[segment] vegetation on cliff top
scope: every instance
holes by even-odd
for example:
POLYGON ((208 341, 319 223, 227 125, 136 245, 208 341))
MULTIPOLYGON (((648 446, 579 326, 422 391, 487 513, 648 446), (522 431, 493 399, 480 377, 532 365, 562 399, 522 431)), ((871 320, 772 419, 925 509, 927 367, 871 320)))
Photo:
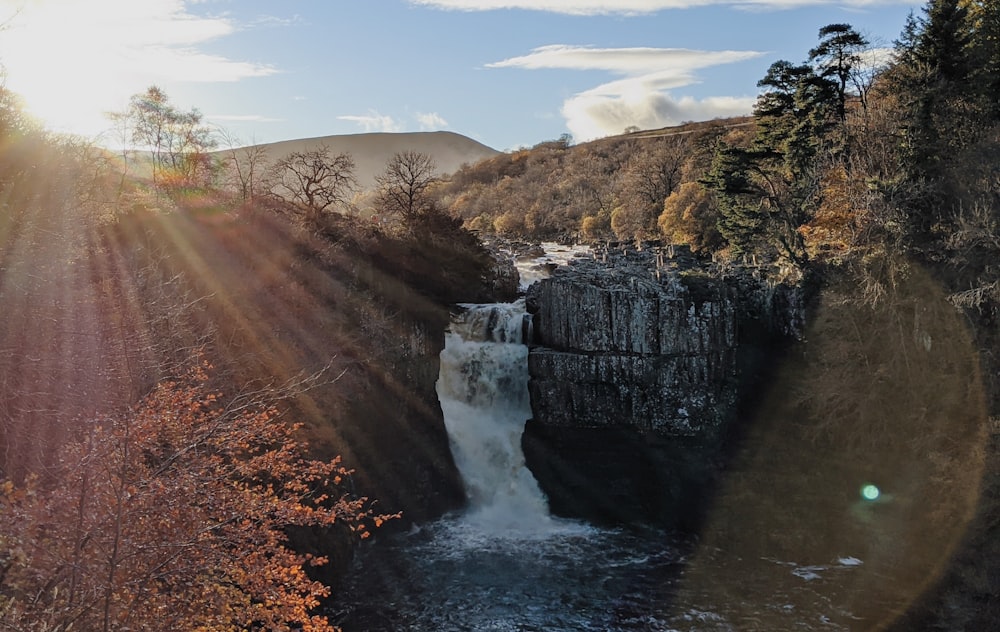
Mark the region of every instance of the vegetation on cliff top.
MULTIPOLYGON (((957 256, 983 260, 991 223, 996 221, 998 187, 993 166, 1000 143, 998 97, 997 7, 982 0, 933 0, 920 15, 912 16, 890 55, 866 40, 860 31, 844 23, 819 28, 817 44, 801 62, 777 60, 759 82, 761 92, 751 119, 724 120, 614 137, 573 146, 567 137, 496 157, 462 169, 436 190, 439 202, 475 230, 526 239, 565 238, 632 240, 661 239, 729 259, 752 255, 763 261, 782 260, 803 266, 812 260, 839 261, 883 249, 918 252, 930 260, 957 256)), ((973 286, 988 291, 987 277, 973 286)))

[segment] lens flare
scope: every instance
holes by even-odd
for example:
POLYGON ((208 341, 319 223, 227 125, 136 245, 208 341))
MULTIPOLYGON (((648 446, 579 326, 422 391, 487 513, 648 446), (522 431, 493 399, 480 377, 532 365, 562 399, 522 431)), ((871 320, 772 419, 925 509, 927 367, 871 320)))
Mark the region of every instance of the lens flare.
POLYGON ((876 485, 868 483, 870 484, 866 484, 862 487, 860 492, 862 497, 866 500, 871 501, 875 501, 880 497, 881 493, 879 489, 876 485))

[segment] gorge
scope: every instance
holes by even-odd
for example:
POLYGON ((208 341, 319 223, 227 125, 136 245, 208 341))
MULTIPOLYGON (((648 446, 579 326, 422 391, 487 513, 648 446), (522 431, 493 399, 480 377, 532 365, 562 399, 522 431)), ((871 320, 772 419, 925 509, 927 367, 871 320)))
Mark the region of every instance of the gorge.
MULTIPOLYGON (((554 387, 542 371, 550 364, 533 360, 534 355, 571 354, 567 345, 557 352, 536 343, 556 340, 551 315, 569 307, 587 314, 588 303, 564 301, 541 308, 539 298, 567 291, 608 272, 608 268, 579 261, 529 289, 527 316, 524 303, 461 306, 447 333, 437 388, 452 450, 466 490, 468 507, 362 548, 335 607, 333 619, 347 631, 451 629, 643 630, 660 629, 730 630, 754 617, 780 629, 818 620, 835 629, 850 629, 854 614, 820 597, 848 590, 863 561, 845 552, 822 561, 773 558, 755 561, 753 571, 781 590, 770 598, 751 590, 744 598, 723 598, 714 587, 684 580, 699 547, 677 527, 694 526, 684 513, 699 510, 698 496, 710 497, 720 435, 736 411, 736 358, 737 293, 723 283, 687 287, 674 269, 659 291, 648 280, 647 293, 620 294, 615 314, 630 313, 635 324, 656 305, 671 305, 655 321, 674 314, 705 334, 686 338, 680 330, 653 338, 620 336, 634 346, 668 353, 630 355, 633 363, 649 362, 677 380, 642 384, 613 353, 605 369, 568 376, 581 391, 554 387), (645 415, 658 408, 620 404, 638 384, 643 391, 633 396, 672 402, 654 426, 645 415), (581 413, 578 418, 546 415, 548 392, 569 398, 581 413), (598 391, 615 402, 617 427, 599 415, 598 391), (696 368, 671 372, 671 362, 696 368), (607 512, 612 503, 626 508, 607 512)), ((698 570, 721 578, 733 572, 729 559, 698 559, 698 570)), ((657 256, 633 255, 627 282, 639 283, 641 266, 657 256)), ((597 339, 601 330, 577 327, 578 340, 597 339)), ((600 354, 587 348, 598 367, 600 354)))
POLYGON ((460 305, 446 335, 437 388, 453 454, 466 492, 467 506, 362 547, 330 613, 344 630, 615 630, 868 629, 893 625, 938 575, 972 516, 983 466, 983 393, 966 328, 933 279, 915 269, 891 302, 865 307, 851 283, 829 284, 808 300, 802 284, 773 283, 750 267, 719 267, 676 248, 649 246, 587 253, 531 285, 517 303, 460 305))

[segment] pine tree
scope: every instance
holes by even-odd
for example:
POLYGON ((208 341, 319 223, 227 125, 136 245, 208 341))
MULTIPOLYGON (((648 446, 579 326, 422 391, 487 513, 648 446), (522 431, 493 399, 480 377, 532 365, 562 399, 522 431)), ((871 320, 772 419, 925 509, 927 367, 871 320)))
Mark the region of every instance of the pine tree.
POLYGON ((930 0, 924 11, 924 17, 910 16, 900 39, 896 43, 898 62, 889 75, 893 89, 901 98, 903 104, 909 111, 909 124, 906 131, 906 148, 908 166, 913 174, 922 177, 935 177, 940 170, 941 159, 955 149, 955 130, 949 129, 957 123, 959 106, 968 98, 971 90, 970 72, 971 66, 968 51, 969 36, 966 23, 966 13, 955 0, 930 0))
POLYGON ((765 228, 766 218, 765 206, 760 200, 763 193, 754 182, 750 173, 757 157, 753 152, 722 144, 716 151, 711 169, 702 182, 705 187, 715 192, 718 202, 719 211, 718 230, 736 255, 746 255, 757 251, 765 228))
POLYGON ((809 60, 817 64, 820 77, 833 81, 836 88, 836 112, 840 121, 846 121, 847 87, 852 78, 852 74, 856 66, 861 63, 860 52, 868 46, 869 42, 849 24, 831 24, 819 29, 820 44, 809 52, 809 60))
POLYGON ((898 61, 888 74, 889 87, 899 97, 907 122, 904 130, 902 158, 909 189, 928 192, 912 203, 910 232, 917 237, 926 237, 947 211, 947 200, 954 196, 949 190, 949 172, 955 159, 963 150, 976 142, 984 130, 983 109, 975 84, 973 60, 970 55, 972 31, 967 11, 960 0, 929 0, 921 18, 911 15, 896 46, 898 61))
POLYGON ((1000 122, 1000 4, 994 0, 963 0, 962 7, 966 10, 972 30, 970 42, 970 56, 973 63, 974 84, 978 87, 986 112, 993 122, 1000 122))
POLYGON ((748 149, 722 145, 717 151, 712 169, 702 183, 715 192, 719 203, 718 229, 736 254, 761 254, 768 258, 776 256, 798 264, 808 259, 799 228, 807 222, 816 205, 818 192, 817 157, 827 147, 836 109, 837 91, 835 82, 819 75, 807 64, 798 65, 782 60, 772 64, 767 73, 757 84, 764 89, 755 106, 757 133, 748 149))

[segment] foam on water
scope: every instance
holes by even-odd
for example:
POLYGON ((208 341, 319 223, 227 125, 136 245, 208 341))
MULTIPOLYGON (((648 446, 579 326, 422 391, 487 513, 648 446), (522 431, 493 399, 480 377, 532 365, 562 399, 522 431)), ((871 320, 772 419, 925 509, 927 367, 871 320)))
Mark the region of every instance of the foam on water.
POLYGON ((525 464, 521 441, 525 422, 531 414, 527 383, 528 379, 526 338, 531 331, 523 300, 512 304, 466 305, 463 313, 456 316, 446 337, 437 389, 453 455, 466 489, 470 505, 464 519, 482 532, 508 537, 512 534, 548 533, 558 525, 549 515, 546 499, 525 464))
MULTIPOLYGON (((827 593, 841 574, 854 572, 863 562, 851 556, 840 557, 828 565, 804 564, 763 557, 762 564, 778 566, 780 582, 750 607, 714 593, 685 590, 685 545, 663 531, 606 529, 550 516, 545 497, 525 463, 520 440, 530 412, 527 365, 531 325, 523 300, 510 304, 464 305, 447 332, 437 390, 453 455, 468 495, 468 507, 463 511, 362 547, 330 616, 345 632, 525 630, 568 631, 621 631, 686 630, 712 632, 742 629, 744 611, 760 612, 778 625, 770 629, 849 629, 853 620, 827 593)), ((552 259, 524 261, 529 269, 521 284, 549 275, 552 259)), ((699 561, 713 567, 713 573, 726 574, 737 562, 722 554, 699 561)), ((574 249, 563 249, 562 257, 576 256, 574 249)))
POLYGON ((520 255, 514 259, 520 276, 520 288, 523 293, 530 285, 549 276, 554 268, 568 263, 574 258, 590 254, 592 250, 589 246, 581 245, 566 245, 546 242, 541 244, 542 253, 520 255))

